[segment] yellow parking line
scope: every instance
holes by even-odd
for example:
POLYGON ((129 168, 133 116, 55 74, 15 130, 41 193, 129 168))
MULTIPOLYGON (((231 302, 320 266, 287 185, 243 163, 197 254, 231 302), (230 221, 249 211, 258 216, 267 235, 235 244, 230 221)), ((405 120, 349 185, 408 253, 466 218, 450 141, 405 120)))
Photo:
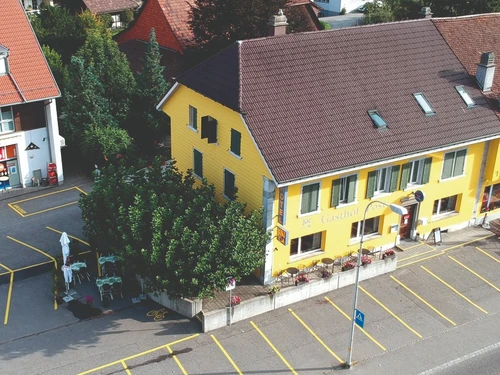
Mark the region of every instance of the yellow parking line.
POLYGON ((52 195, 57 194, 71 190, 75 189, 75 187, 70 187, 72 188, 69 188, 41 195, 40 195, 22 200, 14 202, 11 203, 14 204, 15 204, 24 202, 52 195))
POLYGON ((468 244, 478 241, 494 236, 494 234, 492 234, 482 237, 469 241, 456 245, 450 247, 443 250, 443 252, 445 252, 455 248, 462 247, 468 244))
POLYGON ((400 281, 391 275, 390 277, 396 282, 400 285, 426 305, 443 318, 449 322, 453 325, 456 326, 456 324, 451 320, 444 315, 426 301, 416 293, 400 281))
POLYGON ((17 205, 12 203, 9 203, 8 206, 22 217, 24 217, 24 214, 27 212, 25 211, 17 205))
POLYGON ((48 261, 44 262, 28 266, 20 268, 13 270, 13 272, 17 272, 23 270, 36 267, 50 263, 54 262, 52 261, 48 261))
POLYGON ((123 361, 121 361, 121 363, 125 370, 127 374, 127 375, 131 375, 131 373, 128 368, 125 362, 123 361))
POLYGON ((500 292, 500 288, 497 287, 487 280, 460 262, 451 256, 448 256, 449 258, 473 274, 493 288, 499 292, 500 292))
POLYGON ((328 347, 312 330, 293 310, 289 308, 288 310, 292 313, 292 314, 309 332, 332 356, 341 364, 345 363, 344 362, 341 358, 328 347))
POLYGON ((409 330, 420 338, 423 338, 421 337, 423 336, 413 329, 406 323, 388 308, 379 301, 362 287, 360 285, 359 288, 372 299, 377 303, 385 310, 396 319, 409 330))
MULTIPOLYGON (((430 250, 420 253, 410 256, 402 258, 400 257, 398 257, 398 262, 404 262, 410 259, 421 256, 426 254, 431 253, 437 250, 438 249, 433 249, 431 250, 430 250)), ((420 246, 419 244, 418 246, 420 246)))
MULTIPOLYGON (((179 360, 178 359, 176 355, 172 355, 172 357, 177 364, 181 371, 182 371, 183 375, 188 375, 186 371, 183 367, 179 360)), ((166 346, 166 347, 170 354, 173 354, 173 352, 169 345, 166 346)))
MULTIPOLYGON (((369 334, 362 328, 358 325, 356 324, 355 326, 359 329, 370 339, 384 351, 386 351, 386 348, 383 346, 369 334)), ((334 303, 327 297, 325 296, 324 298, 334 307, 345 317, 350 321, 352 321, 352 318, 349 316, 343 311, 334 303)))
POLYGON ((500 263, 500 260, 491 255, 485 251, 478 247, 476 247, 476 249, 483 253, 495 261, 499 263, 500 263))
POLYGON ((486 314, 488 314, 487 311, 486 311, 477 305, 469 299, 462 294, 460 292, 450 285, 433 273, 423 266, 419 266, 423 269, 445 285, 449 288, 456 293, 465 300, 486 314))
POLYGON ((82 194, 87 195, 87 193, 83 190, 80 188, 76 186, 74 188, 81 192, 82 194))
POLYGON ((417 244, 404 249, 401 249, 404 251, 412 249, 425 244, 423 241, 418 241, 419 243, 417 244))
POLYGON ((251 324, 257 331, 268 344, 274 351, 279 357, 283 362, 290 370, 294 375, 298 375, 298 374, 286 360, 281 354, 270 341, 264 334, 256 325, 253 321, 250 321, 251 324))
POLYGON ((58 206, 53 207, 43 210, 27 214, 26 214, 22 217, 27 217, 42 213, 65 207, 78 203, 78 201, 73 201, 75 202, 72 202, 58 206))
POLYGON ((8 322, 8 318, 9 316, 10 306, 12 293, 14 274, 14 272, 11 272, 9 289, 8 294, 6 307, 4 320, 4 324, 5 326, 8 322))
POLYGON ((211 336, 212 338, 219 348, 223 353, 236 371, 237 371, 238 374, 243 375, 241 371, 232 359, 227 352, 213 334, 211 336))
POLYGON ((443 254, 443 252, 439 252, 441 253, 436 254, 414 261, 401 265, 400 265, 395 268, 400 268, 408 266, 412 264, 418 263, 431 258, 438 256, 443 254))
POLYGON ((118 360, 86 371, 78 374, 79 375, 84 375, 101 370, 102 369, 110 367, 121 363, 122 361, 125 362, 136 358, 168 347, 199 336, 199 334, 195 334, 190 336, 189 336, 170 343, 168 344, 162 345, 152 349, 118 360))
POLYGON ((9 236, 5 236, 9 239, 20 244, 38 252, 44 255, 49 258, 54 262, 56 270, 57 270, 57 262, 55 258, 39 249, 36 248, 30 245, 18 240, 13 238, 9 236))
MULTIPOLYGON (((90 244, 83 240, 79 238, 72 236, 68 234, 68 238, 69 237, 82 243, 90 247, 90 244)), ((60 234, 64 233, 60 231, 48 226, 46 226, 46 228, 60 234)), ((81 252, 80 254, 82 254, 81 252)))

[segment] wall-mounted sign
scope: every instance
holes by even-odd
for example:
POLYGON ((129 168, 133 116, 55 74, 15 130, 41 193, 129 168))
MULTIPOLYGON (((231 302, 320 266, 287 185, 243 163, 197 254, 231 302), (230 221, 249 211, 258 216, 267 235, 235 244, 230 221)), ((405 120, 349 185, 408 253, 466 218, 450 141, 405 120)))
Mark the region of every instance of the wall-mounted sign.
POLYGON ((278 223, 282 225, 286 225, 286 211, 287 197, 287 193, 288 187, 282 187, 284 188, 280 188, 278 192, 279 194, 278 216, 278 223))
POLYGON ((286 246, 288 243, 288 232, 284 229, 278 226, 277 229, 277 238, 280 243, 286 246))
POLYGON ((235 289, 236 283, 235 279, 232 277, 228 277, 227 280, 226 291, 229 291, 235 289))
POLYGON ((419 190, 415 191, 414 195, 415 199, 417 202, 421 202, 423 201, 425 197, 423 192, 419 190))

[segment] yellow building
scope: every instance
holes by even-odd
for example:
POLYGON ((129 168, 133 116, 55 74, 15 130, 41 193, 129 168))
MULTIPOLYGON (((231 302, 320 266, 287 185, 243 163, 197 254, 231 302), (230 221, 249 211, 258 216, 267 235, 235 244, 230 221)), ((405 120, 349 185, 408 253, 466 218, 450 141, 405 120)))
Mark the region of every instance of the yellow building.
POLYGON ((232 199, 236 190, 238 199, 247 203, 249 209, 265 208, 264 225, 274 234, 265 251, 265 264, 260 271, 261 282, 268 283, 289 267, 310 267, 325 258, 335 259, 359 250, 364 212, 367 207, 363 247, 377 251, 393 247, 398 241, 426 238, 436 229, 455 230, 473 224, 478 217, 482 198, 484 169, 500 135, 500 122, 430 19, 398 23, 264 38, 238 42, 180 76, 158 106, 171 117, 172 155, 181 170, 193 169, 196 176, 214 184, 220 199, 232 199), (409 214, 400 218, 382 203, 403 205, 409 214))

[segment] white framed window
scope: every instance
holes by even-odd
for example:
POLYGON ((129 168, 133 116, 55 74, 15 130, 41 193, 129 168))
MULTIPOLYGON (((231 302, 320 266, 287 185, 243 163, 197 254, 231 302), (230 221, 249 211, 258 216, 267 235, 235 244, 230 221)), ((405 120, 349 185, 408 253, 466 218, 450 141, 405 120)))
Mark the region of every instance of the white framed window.
POLYGON ((197 109, 194 107, 190 105, 189 106, 189 122, 188 126, 195 130, 199 129, 198 128, 197 125, 197 109))
POLYGON ((13 117, 12 108, 13 107, 2 107, 4 108, 0 108, 0 133, 12 132, 15 130, 13 117))
POLYGON ((423 174, 424 166, 424 160, 426 159, 418 159, 420 160, 415 160, 411 162, 410 163, 410 168, 408 178, 408 185, 421 185, 422 183, 423 174))
POLYGON ((300 213, 305 214, 315 212, 319 210, 319 200, 320 182, 314 183, 302 186, 301 201, 301 206, 300 213))
POLYGON ((383 193, 388 192, 390 191, 391 171, 391 167, 387 167, 376 170, 375 181, 375 191, 374 189, 375 194, 379 194, 383 193))
MULTIPOLYGON (((380 221, 381 215, 376 217, 370 218, 365 220, 365 224, 364 237, 376 235, 379 234, 380 221)), ((360 238, 361 236, 362 227, 363 221, 361 221, 352 223, 351 232, 351 238, 353 239, 360 238)))
POLYGON ((7 58, 3 56, 0 56, 0 75, 4 75, 8 73, 7 68, 7 58))
POLYGON ((353 202, 356 200, 357 178, 357 173, 352 175, 346 176, 332 181, 332 186, 331 207, 335 207, 341 204, 345 204, 353 202))
POLYGON ((467 151, 466 149, 449 152, 444 155, 443 167, 441 177, 441 179, 446 179, 454 177, 461 176, 464 174, 465 163, 467 151))
POLYGON ((290 256, 298 255, 319 250, 322 250, 322 232, 312 234, 308 235, 297 238, 291 240, 290 249, 290 256))
POLYGON ((455 196, 451 196, 435 200, 434 203, 433 211, 433 215, 440 215, 453 212, 458 212, 456 211, 456 207, 458 196, 459 195, 453 195, 455 196))
POLYGON ((476 104, 469 94, 466 90, 464 86, 460 85, 461 86, 455 86, 456 89, 460 96, 467 106, 467 108, 471 108, 476 106, 476 104))

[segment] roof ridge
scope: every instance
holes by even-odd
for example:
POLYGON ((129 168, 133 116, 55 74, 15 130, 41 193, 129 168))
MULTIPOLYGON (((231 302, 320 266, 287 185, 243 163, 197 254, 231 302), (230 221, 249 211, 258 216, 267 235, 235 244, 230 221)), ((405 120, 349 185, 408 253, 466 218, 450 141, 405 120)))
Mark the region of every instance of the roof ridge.
POLYGON ((487 13, 475 14, 459 16, 451 17, 435 17, 431 18, 431 20, 448 21, 450 21, 458 19, 472 18, 487 17, 500 16, 500 12, 495 12, 493 13, 487 13))

